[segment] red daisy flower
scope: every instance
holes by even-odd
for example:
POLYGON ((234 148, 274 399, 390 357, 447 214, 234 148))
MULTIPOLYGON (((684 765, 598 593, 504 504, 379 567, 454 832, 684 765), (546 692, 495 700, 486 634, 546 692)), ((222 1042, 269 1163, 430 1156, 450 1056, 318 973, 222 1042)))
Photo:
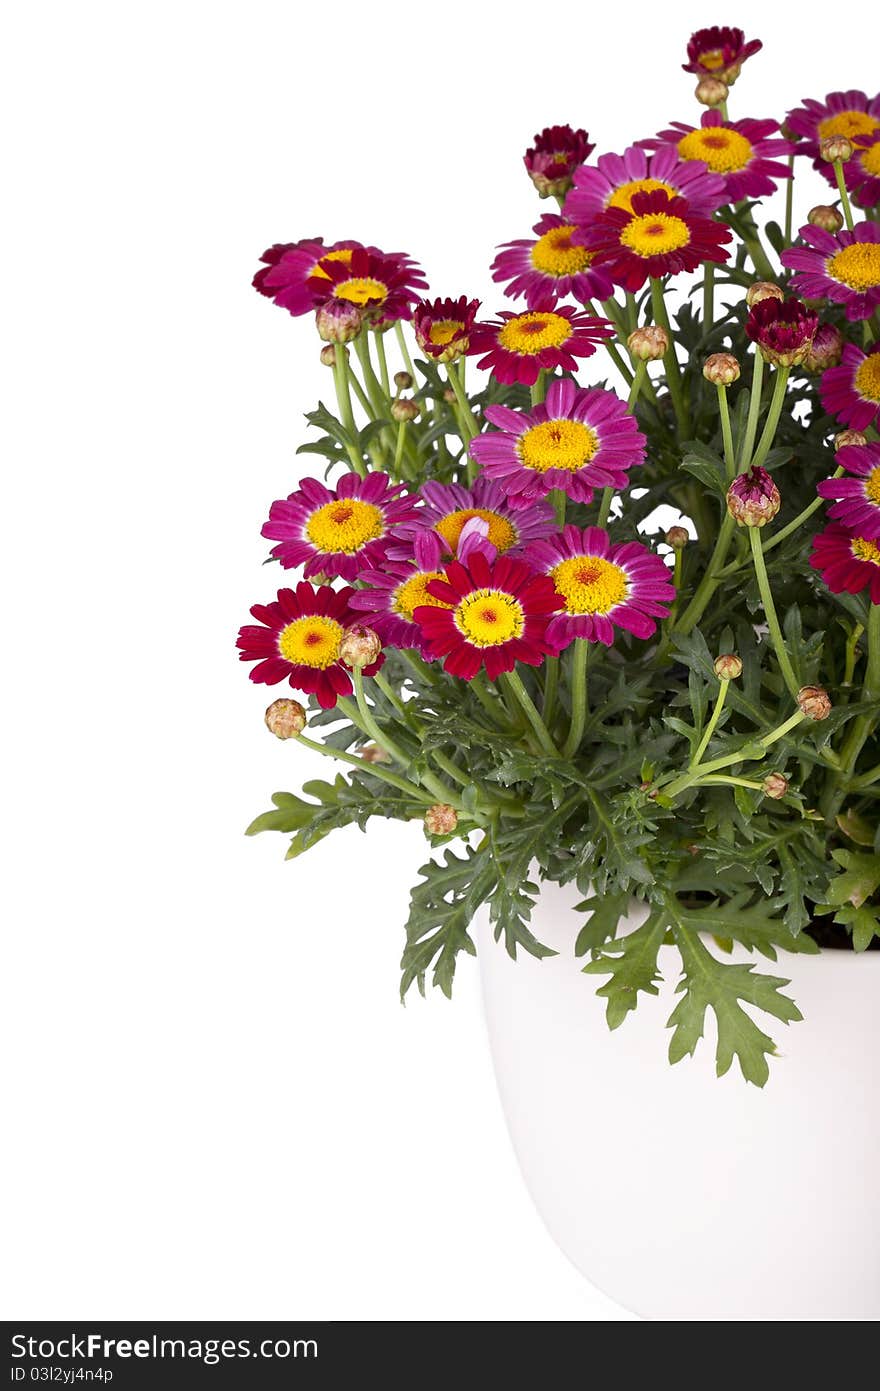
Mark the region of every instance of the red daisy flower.
POLYGON ((852 232, 844 229, 835 235, 809 223, 800 229, 799 237, 807 246, 796 246, 782 252, 781 263, 796 272, 791 281, 791 287, 807 298, 824 298, 844 305, 849 320, 868 319, 880 304, 880 225, 867 221, 856 225, 852 232))
POLYGON ((546 128, 534 136, 534 146, 528 149, 524 157, 524 164, 534 185, 543 199, 549 196, 562 197, 571 186, 574 170, 586 160, 595 147, 589 142, 588 133, 582 129, 575 129, 566 124, 546 128))
POLYGON ((364 480, 352 473, 344 474, 334 492, 313 478, 303 478, 300 488, 286 499, 273 501, 269 519, 260 532, 264 537, 279 542, 270 553, 287 569, 304 564, 305 578, 321 574, 351 580, 357 578, 360 570, 377 564, 382 558, 392 526, 415 520, 419 516, 412 497, 400 484, 392 486, 387 474, 371 471, 364 480))
POLYGON ((585 245, 594 252, 597 264, 605 264, 613 280, 629 291, 637 292, 648 279, 694 270, 705 261, 722 262, 728 259, 728 253, 722 249, 722 244, 730 241, 732 233, 726 226, 694 213, 687 201, 677 197, 670 198, 661 190, 632 195, 632 211, 610 206, 605 212, 595 216, 590 225, 581 232, 585 245))
POLYGON ((825 409, 847 427, 862 431, 875 422, 880 412, 880 342, 873 345, 867 353, 854 344, 847 344, 843 350, 841 365, 825 372, 820 383, 820 396, 825 409))
POLYGON ((829 510, 830 517, 861 537, 876 542, 880 537, 880 443, 870 442, 863 445, 849 445, 841 447, 835 455, 835 464, 846 470, 850 477, 830 478, 819 483, 817 491, 823 498, 838 499, 829 510))
POLYGON ((578 637, 611 646, 617 626, 644 640, 656 631, 655 619, 666 617, 675 594, 666 564, 640 543, 630 542, 612 546, 607 532, 599 527, 580 528, 568 524, 559 535, 529 545, 525 555, 530 564, 553 581, 564 611, 550 621, 547 638, 563 647, 578 637))
POLYGON ((880 542, 855 533, 839 523, 833 522, 814 538, 810 565, 821 574, 824 581, 832 593, 858 593, 867 588, 872 603, 880 605, 880 542))
POLYGON ((683 65, 683 70, 702 77, 709 76, 716 78, 731 86, 739 75, 743 63, 763 47, 761 40, 745 41, 744 32, 739 28, 724 26, 713 26, 696 31, 690 38, 687 48, 688 62, 683 65))
POLYGON ((597 342, 612 335, 612 327, 607 320, 594 317, 572 308, 543 303, 530 311, 522 313, 501 312, 497 320, 475 324, 470 341, 470 354, 485 354, 477 366, 490 370, 499 382, 506 384, 517 382, 532 386, 542 369, 572 372, 576 370, 578 357, 590 357, 595 352, 597 342))
POLYGON ((315 275, 322 259, 335 260, 347 266, 355 249, 366 249, 377 254, 376 248, 365 248, 357 241, 340 241, 329 246, 325 245, 321 237, 288 244, 276 244, 265 251, 260 259, 266 265, 255 274, 252 284, 259 292, 297 317, 316 308, 316 296, 308 286, 309 278, 315 275))
POLYGON ((797 154, 811 157, 818 169, 824 164, 819 155, 819 144, 822 139, 834 136, 844 136, 857 145, 880 129, 880 95, 870 99, 861 91, 852 89, 828 94, 823 102, 806 98, 802 106, 789 112, 785 122, 785 128, 800 139, 796 147, 797 154))
POLYGON ((683 161, 701 161, 713 173, 724 179, 726 203, 773 194, 777 181, 791 177, 788 165, 778 159, 793 152, 794 146, 779 135, 779 124, 774 120, 745 119, 736 122, 726 121, 717 109, 704 112, 699 129, 678 121, 655 138, 638 142, 646 149, 658 149, 666 145, 673 148, 683 161))
POLYGON ((529 309, 570 295, 582 302, 608 299, 613 293, 612 283, 604 269, 591 267, 592 254, 582 245, 572 239, 578 227, 557 214, 545 214, 533 228, 538 239, 519 239, 502 247, 492 266, 492 279, 500 283, 509 282, 506 292, 510 298, 525 297, 529 309))
POLYGON ((306 283, 316 306, 336 298, 359 306, 368 318, 385 323, 411 318, 413 305, 428 286, 419 267, 409 258, 400 254, 385 255, 372 249, 356 248, 347 260, 337 257, 327 256, 320 260, 306 283))
MULTIPOLYGON (((316 587, 301 581, 295 589, 279 589, 276 600, 264 605, 255 605, 249 610, 259 625, 246 625, 241 628, 236 644, 240 651, 240 660, 258 662, 249 675, 252 681, 273 686, 286 678, 293 689, 315 696, 325 710, 334 707, 339 696, 348 696, 352 690, 350 678, 339 657, 340 645, 347 626, 359 619, 348 604, 355 591, 348 587, 336 591, 325 585, 316 587)), ((369 677, 379 670, 384 658, 381 654, 377 661, 363 670, 369 677)))
POLYGON ((413 326, 418 346, 433 359, 446 362, 459 358, 468 351, 471 331, 481 302, 476 299, 469 300, 463 296, 455 300, 448 298, 417 302, 413 315, 413 326))
POLYGON ((419 606, 414 611, 414 620, 421 627, 428 650, 434 658, 443 658, 444 669, 465 680, 471 680, 483 666, 491 680, 514 668, 517 661, 530 665, 540 665, 546 655, 557 655, 560 646, 547 642, 547 626, 561 603, 551 581, 534 573, 525 563, 501 555, 493 564, 480 552, 471 554, 467 566, 456 560, 445 567, 445 579, 429 582, 428 593, 450 607, 419 606))

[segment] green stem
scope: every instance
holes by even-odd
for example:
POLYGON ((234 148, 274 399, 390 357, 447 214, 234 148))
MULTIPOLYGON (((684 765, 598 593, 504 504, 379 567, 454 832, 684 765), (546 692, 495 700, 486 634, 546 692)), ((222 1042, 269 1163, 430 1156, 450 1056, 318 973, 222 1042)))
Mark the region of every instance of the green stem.
POLYGON ((307 736, 300 734, 295 741, 316 752, 353 766, 406 793, 426 805, 431 805, 434 799, 422 790, 404 778, 377 764, 369 764, 361 758, 346 751, 316 742, 307 736))
POLYGON ((880 762, 877 765, 850 781, 849 788, 854 791, 862 789, 872 785, 880 779, 880 762))
POLYGON ((500 681, 521 707, 543 751, 551 757, 558 757, 559 753, 535 705, 528 693, 516 669, 501 674, 500 681))
POLYGON ((749 538, 758 586, 771 637, 781 671, 787 687, 793 698, 797 699, 800 683, 795 674, 788 654, 776 611, 765 563, 759 527, 749 527, 749 538))
POLYGON ((631 413, 645 384, 647 377, 647 362, 643 360, 638 360, 636 367, 635 372, 627 400, 627 410, 631 413))
POLYGON ((470 681, 468 686, 497 727, 508 732, 510 731, 510 725, 505 708, 499 697, 491 692, 486 683, 484 674, 480 671, 470 681))
POLYGON ((542 718, 548 729, 552 728, 558 689, 559 673, 559 657, 546 657, 544 668, 545 672, 542 707, 542 718))
POLYGON ((375 674, 372 679, 395 709, 402 720, 407 721, 409 716, 404 703, 381 671, 375 674))
POLYGON ((784 238, 786 246, 790 246, 792 239, 793 199, 795 155, 791 154, 788 158, 789 177, 786 183, 786 192, 785 215, 784 238))
POLYGON ((383 332, 375 332, 373 335, 380 372, 381 385, 385 396, 390 399, 392 394, 383 332))
POLYGON ((603 491, 601 497, 597 525, 601 528, 606 528, 614 495, 614 491, 613 487, 606 487, 603 491))
POLYGON ((456 402, 461 414, 461 428, 463 441, 466 447, 472 439, 480 433, 480 427, 475 417, 464 389, 463 383, 459 373, 460 367, 458 363, 452 361, 447 364, 447 378, 456 398, 456 402))
POLYGON ((696 751, 690 761, 688 768, 692 769, 698 765, 710 742, 723 710, 730 683, 729 679, 721 678, 720 686, 714 709, 696 751))
POLYGON ((840 196, 843 213, 847 230, 853 232, 854 222, 852 212, 841 161, 836 159, 833 164, 836 180, 840 196))
POLYGON ((746 429, 740 454, 738 473, 743 473, 748 469, 753 451, 761 405, 764 360, 759 350, 756 348, 753 365, 753 374, 746 429))
POLYGON ((407 344, 401 321, 397 320, 395 323, 395 332, 400 350, 404 361, 405 367, 415 383, 416 379, 415 368, 407 344))
POLYGON ((775 281, 776 273, 763 247, 758 230, 747 210, 740 203, 735 210, 731 208, 725 219, 738 233, 752 260, 755 270, 760 278, 770 281, 775 281))
POLYGON ((717 388, 726 470, 728 481, 732 481, 736 472, 736 464, 727 392, 726 386, 718 383, 717 388))
POLYGON ((787 383, 790 373, 789 366, 776 369, 772 397, 761 438, 751 460, 751 467, 761 466, 769 453, 773 443, 784 403, 787 383))
POLYGON ((695 593, 674 629, 676 633, 687 634, 699 621, 717 587, 721 577, 720 568, 724 563, 735 528, 735 523, 728 513, 724 514, 718 534, 713 552, 706 569, 695 593))
POLYGON ((540 369, 536 381, 530 386, 530 403, 533 408, 538 405, 543 403, 546 395, 548 372, 544 369, 540 369))
POLYGON ((701 781, 704 776, 736 763, 748 760, 760 759, 771 746, 807 718, 798 710, 779 726, 752 744, 760 752, 750 752, 746 749, 741 749, 732 754, 722 756, 689 770, 662 789, 665 795, 672 798, 696 783, 701 781))
POLYGON ((362 478, 366 477, 367 469, 359 450, 353 442, 358 438, 358 432, 355 425, 349 387, 348 358, 347 351, 344 345, 336 343, 334 354, 334 381, 338 403, 343 425, 351 440, 345 446, 353 469, 362 478))
POLYGON ((674 339, 665 303, 663 282, 659 279, 651 278, 651 293, 654 322, 665 329, 669 338, 669 347, 663 358, 667 387, 670 393, 677 424, 680 431, 686 437, 690 428, 684 398, 680 368, 675 351, 674 339))
MULTIPOLYGON (((871 603, 869 609, 867 628, 867 662, 861 697, 867 702, 880 702, 880 605, 871 603)), ((841 763, 844 778, 851 775, 865 742, 875 723, 880 709, 879 705, 877 711, 858 717, 853 721, 849 735, 841 751, 841 763)))
POLYGON ((708 261, 704 266, 703 299, 703 338, 714 324, 714 263, 708 261))
POLYGON ((583 736, 587 713, 587 673, 590 643, 585 639, 577 638, 572 645, 571 674, 571 722, 567 738, 563 747, 562 755, 565 760, 570 760, 579 749, 583 736))
MULTIPOLYGON (((403 752, 392 738, 378 725, 368 704, 365 696, 362 670, 355 668, 351 673, 361 725, 379 745, 383 748, 404 768, 409 767, 412 760, 403 752)), ((432 792, 438 801, 452 805, 459 811, 465 810, 456 794, 445 784, 434 776, 430 771, 424 770, 421 775, 421 780, 427 789, 432 792)))
POLYGON ((403 477, 402 469, 404 449, 406 437, 406 429, 407 423, 404 419, 399 422, 392 472, 396 481, 403 477))
POLYGON ((713 785, 740 786, 759 791, 763 791, 763 783, 744 778, 718 774, 701 779, 701 786, 713 785))

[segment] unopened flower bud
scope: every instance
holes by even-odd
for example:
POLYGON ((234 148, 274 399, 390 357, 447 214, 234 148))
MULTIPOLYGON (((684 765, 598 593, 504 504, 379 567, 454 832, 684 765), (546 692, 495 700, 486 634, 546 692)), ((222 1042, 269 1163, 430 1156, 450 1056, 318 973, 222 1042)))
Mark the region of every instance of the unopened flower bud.
POLYGON ((360 333, 364 317, 362 307, 345 300, 330 300, 316 311, 316 326, 321 339, 329 343, 345 343, 352 340, 360 333))
POLYGON ((804 686, 797 693, 797 703, 802 713, 807 717, 815 721, 821 721, 827 718, 832 708, 832 703, 825 688, 817 686, 804 686))
POLYGON ((395 387, 400 391, 411 389, 413 385, 413 378, 409 372, 401 370, 395 373, 394 378, 395 387))
POLYGON ((458 823, 458 816, 456 811, 451 805, 438 803, 428 808, 425 814, 424 821, 426 833, 432 836, 437 836, 450 834, 455 831, 458 823))
POLYGON ((726 100, 729 94, 729 89, 726 83, 715 77, 702 77, 695 88, 695 95, 698 102, 703 105, 712 108, 720 107, 726 100))
POLYGON ((306 728, 307 718, 305 708, 296 700, 285 698, 278 698, 265 711, 265 722, 267 727, 277 738, 284 740, 297 737, 306 728))
POLYGON ((653 361, 662 359, 668 350, 670 345, 669 336, 665 328, 659 325, 646 325, 633 331, 627 338, 627 346, 632 357, 641 361, 653 361))
POLYGON ((734 355, 724 352, 714 353, 707 358, 703 368, 704 378, 717 386, 722 386, 726 387, 738 380, 741 374, 740 364, 734 355))
POLYGON ((817 205, 807 213, 807 222, 835 235, 844 226, 844 219, 840 211, 831 205, 817 205))
POLYGON ((854 152, 854 145, 845 135, 832 135, 819 139, 819 154, 821 159, 827 162, 832 163, 839 161, 845 163, 852 159, 854 152))
POLYGON ((754 342, 764 359, 777 367, 800 366, 807 358, 818 327, 818 317, 800 300, 793 298, 780 302, 775 296, 769 296, 752 305, 745 322, 745 334, 754 342))
MULTIPOLYGON (((320 356, 321 363, 326 366, 331 368, 335 367, 336 361, 336 348, 334 344, 328 343, 321 349, 320 356)), ((340 345, 340 351, 348 351, 343 348, 340 345)))
POLYGON ((762 527, 774 518, 779 510, 781 500, 779 490, 768 472, 762 467, 753 467, 733 480, 727 492, 727 506, 730 516, 741 526, 762 527))
POLYGON ((773 799, 781 799, 786 795, 789 786, 788 781, 783 775, 777 772, 773 772, 765 778, 762 785, 762 789, 765 795, 773 799))
POLYGON ((449 404, 455 404, 457 398, 453 389, 451 388, 446 388, 443 393, 443 400, 449 404))
POLYGON ((666 533, 665 538, 666 543, 674 550, 683 550, 687 545, 690 539, 687 529, 678 525, 669 528, 666 533))
POLYGON ((732 680, 737 679, 741 676, 743 668, 742 659, 736 654, 729 653, 721 655, 715 660, 713 669, 719 680, 732 680))
POLYGON ((835 452, 840 449, 847 446, 863 446, 867 444, 867 436, 861 432, 856 430, 848 429, 837 434, 834 438, 834 446, 835 452))
POLYGON ((772 282, 766 281, 756 281, 751 284, 747 290, 746 297, 746 303, 749 308, 765 299, 772 298, 780 301, 784 300, 784 292, 779 286, 772 282))
POLYGON ((370 744, 364 746, 360 751, 360 758, 366 763, 370 764, 391 763, 391 758, 386 750, 375 744, 370 744))
POLYGON ((402 398, 392 401, 390 408, 391 415, 396 422, 401 423, 415 420, 420 412, 419 406, 412 400, 408 398, 402 398))
POLYGON ((838 365, 842 359, 844 344, 843 336, 836 326, 827 323, 819 325, 803 363, 804 368, 811 373, 819 373, 838 365))
POLYGON ((356 624, 346 629, 340 641, 338 654, 341 661, 350 668, 364 668, 373 665, 381 654, 382 644, 378 634, 373 629, 356 624))

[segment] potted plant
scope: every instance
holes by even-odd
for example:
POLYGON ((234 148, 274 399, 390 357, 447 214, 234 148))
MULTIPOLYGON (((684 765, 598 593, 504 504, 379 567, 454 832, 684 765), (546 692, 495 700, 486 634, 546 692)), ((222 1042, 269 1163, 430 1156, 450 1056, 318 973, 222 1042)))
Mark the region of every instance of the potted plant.
POLYGON ((415 261, 352 241, 305 240, 268 249, 253 284, 290 315, 314 317, 336 402, 311 412, 305 451, 323 466, 271 505, 262 533, 282 571, 237 639, 254 682, 293 688, 265 711, 269 730, 327 757, 328 777, 275 797, 248 830, 285 833, 293 859, 337 828, 379 816, 423 822, 432 851, 412 892, 400 991, 432 984, 449 996, 459 956, 481 949, 490 1032, 510 1128, 534 1196, 559 1242, 597 1283, 642 1313, 664 1317, 869 1317, 880 1310, 880 1226, 875 1175, 880 1131, 872 1099, 880 1033, 880 334, 880 97, 838 91, 771 119, 729 114, 730 91, 760 43, 717 27, 692 35, 685 70, 696 75, 700 113, 618 153, 595 154, 586 131, 555 125, 537 135, 524 164, 549 212, 498 253, 491 271, 512 305, 492 319, 474 299, 433 297, 415 261), (780 221, 759 218, 762 199, 785 188, 780 221))

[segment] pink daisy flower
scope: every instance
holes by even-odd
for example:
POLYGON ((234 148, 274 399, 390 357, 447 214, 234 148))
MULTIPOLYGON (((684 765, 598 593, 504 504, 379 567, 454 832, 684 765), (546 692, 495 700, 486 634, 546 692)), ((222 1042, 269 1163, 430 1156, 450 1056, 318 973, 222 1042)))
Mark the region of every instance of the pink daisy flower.
POLYGON ((597 343, 613 334, 610 322, 568 307, 545 302, 526 312, 515 314, 503 310, 496 320, 476 324, 470 336, 470 354, 485 354, 477 365, 492 372, 499 382, 509 384, 517 382, 532 386, 542 369, 574 372, 577 367, 577 359, 591 356, 595 352, 597 343))
POLYGON ((443 566, 447 547, 436 532, 426 531, 414 537, 412 561, 384 561, 381 569, 365 569, 359 576, 360 583, 366 587, 352 594, 349 605, 359 612, 362 621, 378 633, 385 646, 416 649, 430 659, 425 647, 423 631, 414 619, 415 609, 421 606, 443 607, 445 603, 428 592, 430 581, 446 578, 443 566))
MULTIPOLYGON (((276 244, 265 251, 260 259, 266 265, 255 274, 252 284, 259 292, 297 317, 316 308, 315 293, 308 287, 308 280, 315 274, 322 259, 334 260, 347 265, 355 248, 365 250, 360 242, 349 240, 326 245, 321 237, 288 244, 276 244)), ((367 248, 378 255, 376 248, 367 248)))
POLYGON ((701 161, 710 171, 723 179, 725 186, 724 202, 732 204, 743 199, 773 194, 777 181, 790 178, 788 166, 779 159, 792 153, 794 146, 778 134, 779 124, 774 120, 744 119, 736 122, 726 121, 718 110, 705 111, 698 129, 679 121, 653 139, 638 142, 647 149, 673 148, 681 160, 701 161))
POLYGON ((313 478, 303 479, 300 488, 285 499, 272 502, 269 519, 260 532, 264 537, 278 542, 271 553, 286 569, 304 565, 304 578, 321 574, 351 580, 357 578, 360 570, 377 564, 383 556, 392 528, 418 517, 413 498, 400 484, 392 486, 387 474, 371 471, 364 480, 352 473, 344 474, 334 492, 313 478))
POLYGON ((456 560, 446 566, 444 579, 429 582, 429 594, 441 604, 421 606, 415 610, 415 621, 422 629, 427 650, 434 659, 442 659, 446 672, 469 681, 484 667, 491 680, 513 669, 517 661, 539 666, 547 655, 557 655, 559 646, 547 640, 548 625, 560 602, 552 583, 543 576, 535 575, 525 563, 502 555, 493 564, 482 553, 472 554, 467 566, 456 560))
POLYGON ((688 62, 683 65, 683 70, 702 77, 712 76, 731 86, 739 75, 742 65, 748 58, 760 51, 763 45, 760 40, 745 41, 744 32, 739 28, 724 26, 713 26, 696 31, 690 38, 687 48, 688 62))
MULTIPOLYGON (((339 656, 340 644, 347 626, 358 619, 348 604, 355 591, 347 587, 336 591, 325 585, 316 587, 301 581, 294 590, 285 588, 278 591, 276 600, 264 605, 255 605, 249 610, 259 625, 246 625, 241 628, 237 641, 241 661, 258 663, 250 673, 250 680, 259 683, 273 685, 287 679, 292 688, 315 696, 323 709, 333 708, 339 696, 351 695, 352 687, 349 675, 339 656)), ((366 676, 374 675, 385 659, 381 655, 377 661, 363 670, 366 676)))
POLYGON ((673 146, 664 145, 652 154, 635 144, 621 155, 611 153, 600 156, 594 166, 583 166, 574 173, 574 185, 565 202, 564 216, 572 222, 588 226, 596 214, 612 208, 632 213, 634 195, 661 191, 669 198, 684 197, 696 213, 711 214, 726 202, 726 186, 724 178, 708 170, 698 161, 681 159, 673 146))
POLYGON ((534 146, 528 149, 524 156, 524 164, 534 185, 542 198, 553 196, 561 197, 570 189, 574 170, 586 160, 595 147, 589 140, 588 133, 582 129, 575 129, 566 124, 546 128, 534 136, 534 146))
POLYGON ((707 261, 724 262, 730 254, 721 245, 731 240, 731 232, 725 225, 695 213, 684 198, 670 197, 661 190, 633 195, 631 212, 616 206, 594 216, 590 226, 580 232, 585 243, 595 254, 596 263, 605 265, 615 283, 634 293, 649 279, 694 270, 707 261))
POLYGON ((845 469, 850 477, 829 478, 819 483, 817 492, 826 499, 838 499, 829 510, 830 517, 861 537, 876 541, 880 536, 880 444, 872 442, 863 445, 842 446, 835 455, 835 464, 845 469))
POLYGON ((847 427, 862 431, 875 422, 880 412, 880 343, 876 343, 867 352, 854 344, 845 344, 840 365, 827 370, 823 375, 819 387, 822 403, 825 409, 847 427))
POLYGON ((591 265, 592 255, 584 246, 572 240, 578 227, 557 214, 545 214, 534 227, 537 239, 519 239, 502 247, 492 266, 492 279, 500 283, 509 282, 505 293, 512 298, 525 297, 529 309, 570 295, 583 303, 593 299, 606 300, 613 292, 613 286, 605 271, 591 265))
POLYGON ((871 603, 880 604, 880 542, 855 533, 839 523, 833 522, 814 538, 810 565, 821 574, 824 581, 833 594, 844 592, 855 594, 868 589, 871 603))
POLYGON ((655 619, 667 616, 675 594, 665 562, 636 541, 612 545, 607 531, 597 527, 580 528, 567 524, 560 533, 547 540, 535 542, 526 549, 526 560, 536 570, 550 577, 565 608, 548 626, 548 639, 562 647, 578 637, 610 646, 614 640, 616 626, 644 640, 656 631, 655 619))
POLYGON ((485 408, 485 416, 498 430, 482 434, 471 441, 470 452, 481 466, 482 476, 502 482, 513 508, 525 508, 559 488, 576 502, 591 503, 595 489, 626 487, 628 468, 643 463, 647 442, 623 402, 611 391, 600 389, 580 389, 569 379, 555 379, 550 386, 545 402, 524 413, 499 405, 485 408))
MULTIPOLYGON (((445 555, 462 558, 461 550, 466 531, 474 538, 472 546, 483 537, 499 555, 520 550, 531 541, 548 535, 555 527, 555 516, 552 506, 542 501, 531 502, 526 510, 516 506, 505 488, 493 479, 480 475, 470 489, 458 484, 446 485, 431 481, 423 485, 420 494, 424 504, 414 517, 395 527, 395 535, 411 546, 423 531, 435 532, 444 544, 445 555), (485 524, 485 531, 475 526, 477 522, 485 524)), ((389 548, 389 559, 409 559, 411 553, 405 545, 389 548)))
POLYGON ((855 320, 869 318, 880 303, 880 226, 872 222, 864 222, 855 226, 853 232, 843 229, 835 235, 809 224, 800 229, 799 236, 808 245, 792 247, 781 254, 782 264, 796 272, 790 286, 806 298, 824 298, 844 305, 848 319, 855 320))
POLYGON ((836 136, 844 136, 857 145, 880 129, 880 95, 870 98, 861 90, 848 90, 828 94, 823 102, 805 98, 803 105, 789 112, 785 122, 786 129, 799 139, 797 153, 811 157, 819 169, 824 162, 819 159, 819 143, 821 139, 836 136))
POLYGON ((413 306, 428 285, 419 267, 409 258, 400 254, 385 255, 373 249, 355 248, 348 257, 326 256, 319 261, 306 283, 316 306, 335 298, 358 306, 368 318, 387 324, 399 319, 410 319, 413 306))

